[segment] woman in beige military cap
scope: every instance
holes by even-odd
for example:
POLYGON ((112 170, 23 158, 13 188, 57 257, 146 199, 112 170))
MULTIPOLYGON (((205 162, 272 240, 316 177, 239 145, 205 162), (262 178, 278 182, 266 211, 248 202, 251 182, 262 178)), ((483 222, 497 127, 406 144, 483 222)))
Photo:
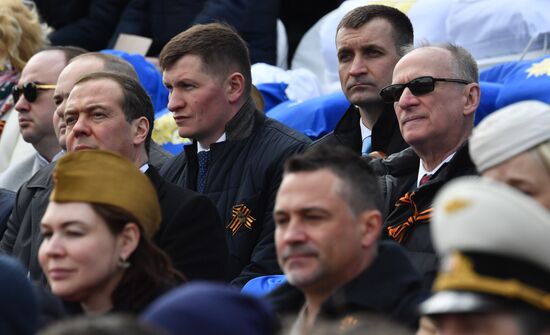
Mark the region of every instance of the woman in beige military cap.
POLYGON ((59 160, 54 173, 55 184, 48 207, 41 222, 42 243, 39 250, 39 260, 53 293, 64 300, 78 303, 85 314, 102 314, 113 311, 139 312, 159 295, 183 281, 183 277, 172 266, 167 256, 150 241, 160 225, 161 216, 155 189, 145 175, 127 159, 110 152, 94 150, 69 153, 59 160))

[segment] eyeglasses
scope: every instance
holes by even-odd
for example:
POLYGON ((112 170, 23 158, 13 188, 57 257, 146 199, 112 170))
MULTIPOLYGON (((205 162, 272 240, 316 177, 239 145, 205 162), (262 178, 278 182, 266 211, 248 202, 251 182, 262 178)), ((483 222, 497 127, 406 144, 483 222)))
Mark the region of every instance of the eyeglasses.
POLYGON ((38 96, 38 91, 43 90, 49 90, 57 88, 55 84, 39 84, 32 82, 30 82, 23 85, 22 87, 16 86, 12 87, 12 95, 16 104, 22 94, 28 102, 35 102, 38 96))
POLYGON ((466 80, 458 79, 436 78, 429 76, 422 76, 414 79, 405 84, 395 84, 384 87, 380 92, 380 96, 381 96, 384 102, 391 103, 399 101, 399 100, 404 90, 407 86, 413 95, 418 96, 426 94, 434 91, 435 87, 435 82, 439 81, 444 82, 449 82, 462 84, 466 85, 472 83, 466 80))

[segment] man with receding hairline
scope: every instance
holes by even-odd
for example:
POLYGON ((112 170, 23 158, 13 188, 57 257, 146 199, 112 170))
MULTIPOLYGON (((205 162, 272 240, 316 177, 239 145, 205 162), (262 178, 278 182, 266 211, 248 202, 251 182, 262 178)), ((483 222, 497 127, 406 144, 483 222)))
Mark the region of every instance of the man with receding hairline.
POLYGON ((14 98, 15 109, 18 113, 19 131, 24 141, 30 143, 35 150, 34 154, 10 166, 0 174, 0 187, 15 191, 35 173, 55 159, 61 150, 55 134, 52 119, 55 108, 52 99, 53 91, 59 75, 70 59, 83 52, 84 50, 66 47, 53 47, 37 53, 31 57, 23 69, 17 86, 13 88, 12 94, 14 98))
POLYGON ((430 221, 432 209, 432 200, 439 189, 450 180, 463 175, 477 174, 475 168, 469 157, 467 141, 473 127, 474 115, 479 103, 480 94, 477 64, 468 51, 461 47, 449 44, 418 47, 403 56, 394 68, 392 84, 382 89, 380 95, 387 103, 393 103, 401 133, 410 147, 381 161, 373 161, 373 167, 383 175, 381 179, 385 193, 385 207, 384 238, 397 242, 404 247, 417 270, 423 274, 425 288, 430 287, 436 273, 438 262, 430 237, 430 221))

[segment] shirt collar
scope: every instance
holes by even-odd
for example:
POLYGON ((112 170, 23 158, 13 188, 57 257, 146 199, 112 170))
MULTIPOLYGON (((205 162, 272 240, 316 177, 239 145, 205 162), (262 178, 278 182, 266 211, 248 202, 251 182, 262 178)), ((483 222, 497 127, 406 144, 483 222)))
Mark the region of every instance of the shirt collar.
POLYGON ((62 150, 56 154, 52 159, 52 162, 54 162, 58 160, 60 158, 66 153, 64 152, 66 151, 62 150))
POLYGON ((37 152, 36 151, 36 156, 39 162, 40 166, 45 166, 49 164, 50 163, 47 159, 37 152))
POLYGON ((362 139, 363 140, 369 136, 373 135, 372 134, 372 130, 366 127, 362 121, 361 117, 359 120, 359 122, 361 131, 361 135, 362 139))
MULTIPOLYGON (((204 148, 197 140, 197 153, 199 152, 206 151, 210 151, 210 148, 204 148)), ((226 133, 224 132, 218 139, 215 143, 219 143, 227 141, 226 140, 226 133)))
POLYGON ((449 162, 454 156, 457 153, 455 152, 450 155, 443 161, 434 169, 432 171, 428 171, 424 168, 422 159, 420 159, 419 169, 417 179, 417 187, 419 187, 420 181, 424 175, 434 175, 444 164, 449 162))

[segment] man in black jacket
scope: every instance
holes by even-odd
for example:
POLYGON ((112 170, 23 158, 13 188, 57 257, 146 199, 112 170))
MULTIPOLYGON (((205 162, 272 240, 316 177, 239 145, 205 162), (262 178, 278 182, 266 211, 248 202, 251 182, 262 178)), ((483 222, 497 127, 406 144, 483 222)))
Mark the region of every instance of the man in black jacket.
POLYGON ((374 174, 366 162, 347 148, 337 147, 332 149, 322 147, 312 149, 305 154, 292 157, 286 162, 283 180, 277 196, 274 212, 276 227, 275 236, 278 260, 289 282, 275 290, 270 297, 278 314, 295 319, 292 332, 298 334, 315 333, 311 330, 318 320, 325 318, 339 323, 345 319, 356 318, 364 312, 382 315, 407 326, 414 327, 417 319, 415 311, 417 305, 428 293, 421 289, 422 281, 400 246, 390 242, 378 242, 382 224, 382 216, 380 210, 380 191, 374 174))
MULTIPOLYGON (((166 182, 159 174, 154 166, 149 164, 147 149, 152 131, 153 110, 150 100, 137 81, 137 75, 129 63, 110 55, 92 53, 76 58, 62 71, 54 97, 59 108, 71 107, 66 132, 59 131, 67 136, 67 150, 100 149, 113 151, 132 159, 149 177, 156 189, 162 213, 161 227, 153 239, 156 244, 169 255, 175 267, 190 279, 222 279, 227 253, 224 236, 215 207, 208 198, 166 182), (83 83, 85 95, 72 97, 72 106, 68 94, 83 74, 103 70, 124 74, 135 79, 125 79, 119 87, 115 79, 101 78, 83 83), (98 89, 103 84, 110 88, 107 94, 98 89)), ((45 283, 43 274, 37 259, 37 255, 41 240, 39 228, 40 220, 45 211, 53 185, 52 172, 55 165, 51 164, 36 174, 19 190, 15 207, 0 245, 2 250, 15 256, 28 268, 31 279, 45 283)))
POLYGON ((391 78, 394 67, 398 60, 402 57, 405 47, 413 43, 413 27, 407 16, 395 8, 379 5, 368 5, 352 10, 342 19, 337 28, 336 43, 340 79, 342 90, 351 104, 349 108, 336 126, 335 130, 319 140, 315 144, 328 146, 343 145, 351 149, 358 154, 366 154, 376 151, 385 156, 400 151, 408 146, 401 136, 392 104, 385 104, 379 96, 379 92, 382 88, 391 83, 391 78))
POLYGON ((393 75, 393 84, 383 89, 381 94, 385 101, 393 102, 400 128, 403 137, 410 147, 381 161, 374 161, 375 169, 382 173, 383 189, 385 193, 384 210, 387 214, 384 224, 384 236, 403 245, 417 270, 423 274, 425 287, 430 287, 435 275, 438 263, 430 237, 430 218, 433 198, 439 189, 450 180, 463 175, 477 174, 475 168, 469 157, 467 140, 473 128, 474 114, 479 104, 480 93, 477 64, 469 52, 463 48, 449 44, 440 46, 426 46, 415 49, 404 56, 396 65, 393 75))
POLYGON ((250 96, 251 88, 251 75, 248 51, 244 42, 233 30, 222 24, 196 25, 176 36, 165 46, 160 55, 160 65, 163 71, 163 80, 170 93, 168 107, 173 114, 181 137, 193 138, 193 144, 186 146, 183 152, 166 163, 160 172, 167 180, 181 186, 196 190, 210 197, 216 205, 224 226, 230 257, 226 280, 232 280, 235 285, 242 286, 250 279, 259 275, 280 273, 276 260, 273 238, 273 224, 272 211, 275 195, 280 182, 283 162, 289 155, 302 150, 310 143, 307 137, 267 117, 257 109, 250 96))

